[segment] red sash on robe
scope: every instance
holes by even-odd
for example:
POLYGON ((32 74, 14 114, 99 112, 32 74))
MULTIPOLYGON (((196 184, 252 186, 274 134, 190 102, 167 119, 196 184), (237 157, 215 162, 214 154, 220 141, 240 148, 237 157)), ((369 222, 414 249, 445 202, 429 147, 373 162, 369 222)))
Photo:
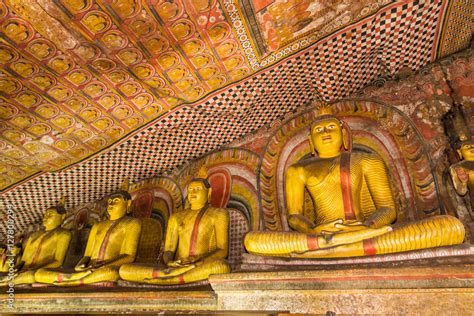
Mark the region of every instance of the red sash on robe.
POLYGON ((106 248, 107 248, 110 237, 112 233, 112 232, 119 223, 123 218, 122 216, 122 218, 117 220, 111 225, 106 234, 100 248, 98 257, 96 261, 98 263, 103 262, 104 260, 106 248))
POLYGON ((353 204, 351 190, 350 167, 350 152, 342 152, 340 162, 340 174, 342 194, 343 200, 345 219, 348 220, 355 220, 356 218, 355 213, 353 209, 353 204))
POLYGON ((193 229, 190 242, 189 255, 190 256, 194 256, 196 252, 198 234, 200 222, 203 216, 207 210, 209 206, 207 204, 198 214, 195 220, 193 229))
POLYGON ((39 243, 37 247, 34 255, 31 262, 30 267, 34 267, 38 259, 39 255, 41 252, 43 244, 47 237, 49 238, 54 232, 55 229, 53 229, 53 230, 49 232, 44 234, 39 243))

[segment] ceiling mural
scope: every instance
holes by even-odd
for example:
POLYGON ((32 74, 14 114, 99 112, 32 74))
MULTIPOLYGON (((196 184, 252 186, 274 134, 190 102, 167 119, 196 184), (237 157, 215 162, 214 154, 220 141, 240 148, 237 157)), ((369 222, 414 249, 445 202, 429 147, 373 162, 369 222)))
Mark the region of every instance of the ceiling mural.
POLYGON ((97 198, 115 188, 125 175, 136 181, 163 173, 258 128, 312 100, 316 86, 327 100, 337 100, 345 97, 382 75, 393 74, 404 66, 416 70, 444 55, 469 46, 473 25, 466 22, 466 8, 473 4, 464 0, 396 1, 188 0, 2 0, 0 5, 0 188, 3 192, 1 202, 12 201, 22 212, 30 209, 27 221, 33 221, 44 207, 54 202, 59 191, 69 194, 71 203, 75 205, 97 198), (455 28, 456 20, 464 26, 455 28))
MULTIPOLYGON (((268 61, 262 63, 263 57, 275 52, 274 57, 284 55, 288 50, 281 52, 286 47, 291 51, 312 43, 316 40, 338 29, 373 13, 392 1, 346 1, 342 0, 336 1, 289 0, 239 0, 240 10, 247 24, 247 28, 252 36, 261 64, 266 65, 268 61)), ((238 9, 231 3, 229 11, 238 9)))
POLYGON ((376 12, 391 1, 328 1, 238 0, 233 1, 201 0, 162 1, 114 0, 93 1, 89 0, 5 0, 0 5, 0 61, 2 68, 0 75, 0 115, 3 120, 0 147, 4 154, 0 162, 0 189, 6 188, 36 173, 58 170, 88 157, 108 147, 135 130, 177 106, 195 102, 211 92, 250 75, 256 71, 314 43, 325 35, 376 12))
POLYGON ((228 22, 218 2, 196 1, 181 2, 155 1, 144 3, 137 1, 11 1, 3 2, 0 9, 2 37, 0 41, 0 59, 3 67, 0 79, 0 91, 2 95, 1 114, 5 122, 2 135, 2 147, 5 157, 2 162, 1 188, 38 172, 56 170, 87 157, 108 146, 139 127, 179 104, 194 102, 205 94, 249 74, 250 69, 228 22))

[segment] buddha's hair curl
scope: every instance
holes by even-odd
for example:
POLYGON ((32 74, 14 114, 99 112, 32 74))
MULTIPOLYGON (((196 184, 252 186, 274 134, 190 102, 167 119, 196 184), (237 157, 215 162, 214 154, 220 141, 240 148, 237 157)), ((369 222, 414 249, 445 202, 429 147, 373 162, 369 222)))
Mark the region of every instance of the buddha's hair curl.
POLYGON ((211 186, 208 180, 209 179, 201 178, 194 178, 190 181, 193 182, 199 182, 203 183, 206 188, 209 189, 211 186))
POLYGON ((54 209, 57 213, 63 215, 61 214, 66 214, 67 211, 66 210, 64 206, 62 205, 57 205, 52 207, 49 209, 54 209))
POLYGON ((123 190, 119 190, 109 195, 109 198, 120 197, 121 197, 126 201, 132 200, 132 198, 129 192, 123 190))

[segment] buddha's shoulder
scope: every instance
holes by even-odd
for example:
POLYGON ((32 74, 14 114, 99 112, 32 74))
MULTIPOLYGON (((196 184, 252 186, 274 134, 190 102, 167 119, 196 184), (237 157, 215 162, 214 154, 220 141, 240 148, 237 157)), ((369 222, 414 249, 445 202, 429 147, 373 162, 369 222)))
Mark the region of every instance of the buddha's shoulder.
POLYGON ((351 161, 357 163, 374 164, 383 163, 383 159, 379 156, 377 154, 364 152, 352 152, 351 155, 351 161))
POLYGON ((207 209, 208 214, 218 216, 228 216, 228 210, 224 208, 212 207, 212 206, 207 209))
POLYGON ((122 225, 141 225, 141 221, 139 219, 128 216, 127 216, 123 218, 121 222, 122 225))
POLYGON ((170 219, 173 218, 180 218, 184 216, 186 214, 187 210, 188 209, 179 209, 181 210, 176 210, 171 214, 170 219))
POLYGON ((62 227, 60 227, 56 229, 56 235, 66 236, 70 236, 72 235, 71 231, 62 227))
POLYGON ((324 159, 322 159, 318 157, 311 157, 297 162, 293 164, 288 168, 291 172, 292 169, 294 171, 299 170, 303 170, 314 166, 320 164, 324 162, 324 159))
POLYGON ((474 169, 474 161, 462 160, 450 166, 452 168, 459 168, 470 169, 474 169))
POLYGON ((35 239, 47 233, 46 231, 40 230, 41 231, 36 231, 32 233, 31 234, 28 238, 33 239, 35 239))

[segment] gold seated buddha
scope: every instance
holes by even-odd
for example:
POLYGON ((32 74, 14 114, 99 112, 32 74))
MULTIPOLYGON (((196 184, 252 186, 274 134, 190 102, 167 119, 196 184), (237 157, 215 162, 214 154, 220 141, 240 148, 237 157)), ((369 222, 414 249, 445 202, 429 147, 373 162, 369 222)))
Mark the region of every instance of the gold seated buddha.
POLYGON ((73 271, 69 271, 54 269, 40 269, 35 274, 36 282, 51 284, 62 286, 69 286, 107 282, 116 282, 119 278, 119 267, 123 264, 130 263, 135 260, 141 229, 141 225, 140 220, 126 216, 126 213, 130 211, 131 205, 131 195, 127 192, 128 184, 127 182, 122 189, 115 193, 109 196, 107 210, 109 218, 93 225, 89 235, 84 255, 81 260, 77 263, 73 271))
POLYGON ((0 245, 0 277, 2 277, 9 272, 10 268, 14 269, 19 264, 21 257, 22 243, 16 243, 10 250, 7 245, 3 244, 0 245))
POLYGON ((229 265, 225 259, 228 254, 228 239, 229 217, 227 210, 209 206, 208 201, 212 190, 206 178, 196 178, 189 184, 187 198, 190 205, 189 209, 173 213, 168 222, 163 259, 165 265, 133 264, 122 265, 119 272, 121 278, 127 281, 161 285, 171 285, 184 284, 207 280, 210 274, 230 273, 229 265))
POLYGON ((455 164, 450 167, 450 174, 456 191, 460 196, 464 196, 468 194, 470 201, 471 210, 474 211, 474 139, 468 139, 464 134, 460 138, 461 142, 457 151, 462 161, 455 164))
POLYGON ((71 233, 64 228, 60 227, 66 213, 64 206, 64 199, 58 206, 47 209, 43 217, 43 223, 44 230, 33 233, 27 240, 21 259, 16 264, 14 268, 15 273, 11 281, 7 275, 0 278, 0 287, 12 283, 16 285, 25 284, 31 284, 35 282, 35 273, 38 269, 45 268, 59 268, 63 264, 71 238, 71 233))
POLYGON ((314 157, 297 163, 289 167, 285 176, 285 189, 289 226, 296 232, 251 232, 246 235, 244 243, 248 252, 256 255, 307 258, 351 257, 390 253, 463 243, 465 233, 463 225, 457 218, 450 216, 435 216, 415 222, 391 226, 397 218, 397 211, 390 184, 388 173, 383 161, 372 153, 352 152, 352 140, 348 126, 331 114, 323 114, 311 126, 309 141, 314 157), (314 204, 316 218, 314 222, 303 215, 305 189, 309 192, 314 204))

